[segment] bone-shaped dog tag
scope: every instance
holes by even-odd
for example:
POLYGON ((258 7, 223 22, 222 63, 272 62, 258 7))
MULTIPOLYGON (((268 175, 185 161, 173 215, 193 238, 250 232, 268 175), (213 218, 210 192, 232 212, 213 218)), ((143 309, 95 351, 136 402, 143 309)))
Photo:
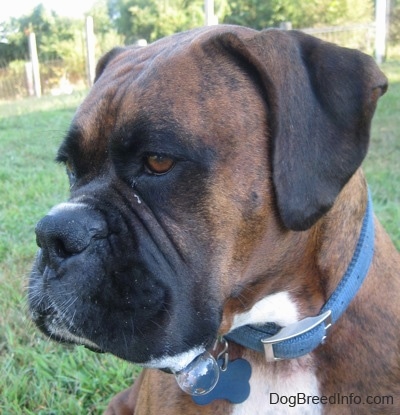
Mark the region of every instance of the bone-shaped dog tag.
MULTIPOLYGON (((217 399, 224 399, 234 404, 238 404, 244 402, 248 397, 250 393, 250 386, 249 382, 251 375, 251 366, 247 360, 239 358, 233 361, 230 361, 225 371, 220 371, 219 379, 216 385, 209 393, 199 396, 191 396, 194 402, 199 405, 206 405, 217 399)), ((221 358, 218 362, 220 368, 223 363, 221 358)))

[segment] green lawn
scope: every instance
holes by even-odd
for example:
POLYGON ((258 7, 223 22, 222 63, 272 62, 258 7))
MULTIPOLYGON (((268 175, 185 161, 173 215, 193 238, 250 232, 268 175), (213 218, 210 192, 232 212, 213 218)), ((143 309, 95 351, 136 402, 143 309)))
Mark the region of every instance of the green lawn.
POLYGON ((373 197, 375 212, 391 236, 398 249, 400 249, 400 135, 400 62, 394 62, 383 65, 383 69, 389 78, 390 83, 388 91, 379 101, 378 108, 373 122, 372 131, 372 140, 369 153, 364 163, 364 167, 373 197))
POLYGON ((9 415, 35 414, 48 415, 101 414, 111 396, 130 385, 136 368, 110 355, 98 355, 81 347, 67 348, 43 339, 27 317, 26 290, 28 276, 36 248, 34 232, 35 223, 53 205, 65 199, 68 193, 68 186, 64 169, 53 162, 58 145, 66 130, 76 107, 82 99, 83 94, 69 97, 29 100, 0 104, 0 305, 0 414, 9 415))
MULTIPOLYGON (((0 413, 6 415, 50 415, 99 414, 111 396, 131 384, 131 379, 138 369, 111 356, 94 354, 81 347, 67 348, 45 340, 35 329, 27 316, 26 295, 27 276, 36 250, 34 232, 35 223, 52 205, 66 199, 68 192, 68 184, 62 167, 52 163, 56 150, 68 126, 75 108, 82 99, 82 94, 68 97, 51 97, 38 100, 34 99, 0 104, 0 333, 0 413)), ((373 137, 369 155, 364 165, 373 195, 375 211, 400 248, 400 117, 400 63, 391 63, 384 67, 392 82, 388 93, 381 99, 373 127, 373 137)))

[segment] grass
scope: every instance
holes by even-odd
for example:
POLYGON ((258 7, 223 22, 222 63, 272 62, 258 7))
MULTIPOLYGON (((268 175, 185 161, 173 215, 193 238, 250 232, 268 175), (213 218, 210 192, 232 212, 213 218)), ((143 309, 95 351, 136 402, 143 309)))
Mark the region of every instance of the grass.
MULTIPOLYGON (((67 348, 43 339, 35 329, 27 316, 26 295, 27 278, 36 249, 34 237, 35 222, 53 205, 67 198, 68 187, 63 168, 54 164, 53 159, 59 143, 69 124, 75 108, 82 99, 82 94, 66 97, 56 97, 0 103, 0 339, 0 413, 5 415, 100 414, 111 396, 130 385, 133 377, 139 372, 137 368, 112 356, 94 354, 81 347, 67 348)), ((400 166, 398 162, 400 151, 400 132, 398 115, 400 111, 400 63, 389 63, 384 68, 392 82, 389 92, 381 99, 373 125, 370 151, 364 166, 373 195, 375 211, 399 248, 400 244, 400 166)))
POLYGON ((391 236, 398 249, 400 249, 400 162, 400 120, 399 116, 400 112, 400 61, 388 63, 383 66, 383 70, 388 76, 390 82, 388 92, 380 99, 377 111, 372 126, 372 139, 369 153, 364 164, 364 169, 372 192, 374 204, 375 212, 391 236))
POLYGON ((110 355, 97 355, 79 346, 72 350, 43 339, 34 328, 28 317, 26 302, 26 291, 27 279, 36 248, 34 233, 35 223, 52 205, 66 199, 68 192, 68 186, 63 168, 53 162, 57 147, 70 122, 74 111, 84 95, 75 95, 71 97, 34 99, 0 104, 0 319, 0 413, 6 415, 99 414, 104 410, 108 400, 116 393, 129 386, 138 369, 110 355))

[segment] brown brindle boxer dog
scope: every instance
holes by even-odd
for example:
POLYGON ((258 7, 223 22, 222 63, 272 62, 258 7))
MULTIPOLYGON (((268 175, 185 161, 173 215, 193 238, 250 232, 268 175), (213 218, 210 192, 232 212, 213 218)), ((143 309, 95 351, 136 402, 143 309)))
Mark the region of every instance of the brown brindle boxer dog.
POLYGON ((84 345, 95 350, 107 352, 146 367, 132 389, 114 397, 105 414, 165 415, 370 414, 400 414, 400 277, 400 257, 385 232, 370 210, 367 187, 360 165, 367 152, 371 121, 377 101, 387 88, 387 80, 371 58, 359 52, 330 44, 296 31, 258 30, 229 26, 217 26, 178 34, 141 49, 128 47, 113 50, 100 60, 95 84, 75 116, 57 158, 66 165, 71 185, 70 200, 54 207, 36 226, 39 251, 30 280, 30 306, 34 321, 51 339, 84 345), (193 398, 178 387, 173 373, 183 377, 201 396, 193 398), (215 365, 208 373, 198 362, 202 358, 215 365), (221 377, 216 386, 207 383, 209 374, 221 377), (220 388, 222 396, 208 398, 220 388), (215 368, 217 353, 222 357, 215 368))

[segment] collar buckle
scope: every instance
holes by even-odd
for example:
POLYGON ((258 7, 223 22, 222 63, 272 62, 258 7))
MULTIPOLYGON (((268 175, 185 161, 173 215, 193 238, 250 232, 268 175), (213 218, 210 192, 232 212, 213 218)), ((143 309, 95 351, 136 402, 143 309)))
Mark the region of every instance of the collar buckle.
POLYGON ((284 346, 283 342, 289 343, 300 336, 307 335, 312 330, 320 326, 322 327, 321 335, 319 339, 319 343, 322 343, 326 338, 328 330, 332 324, 332 314, 331 310, 327 310, 327 311, 317 316, 304 318, 304 319, 284 327, 276 334, 270 337, 260 340, 263 343, 265 355, 267 362, 272 362, 284 359, 286 357, 279 357, 279 352, 277 353, 274 349, 274 345, 284 346))

